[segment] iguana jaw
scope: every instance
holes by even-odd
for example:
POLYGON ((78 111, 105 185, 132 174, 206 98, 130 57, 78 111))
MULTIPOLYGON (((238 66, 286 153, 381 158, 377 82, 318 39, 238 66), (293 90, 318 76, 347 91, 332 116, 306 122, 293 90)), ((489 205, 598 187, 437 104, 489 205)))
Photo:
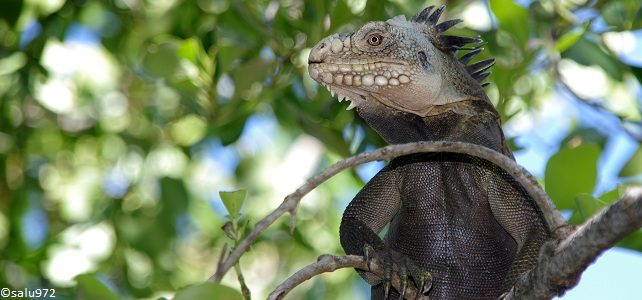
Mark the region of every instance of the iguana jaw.
POLYGON ((333 97, 336 95, 339 102, 346 100, 352 101, 347 108, 347 111, 357 107, 357 103, 361 103, 365 101, 368 95, 364 93, 361 90, 353 88, 348 88, 333 86, 328 85, 322 82, 320 84, 329 90, 333 97))
POLYGON ((441 77, 427 74, 417 67, 410 65, 406 61, 384 60, 367 60, 357 59, 339 60, 335 58, 329 62, 325 61, 317 62, 310 59, 308 71, 311 77, 329 90, 333 96, 337 95, 340 102, 347 98, 352 101, 348 108, 349 109, 366 105, 373 101, 395 109, 399 111, 408 112, 422 117, 428 115, 435 105, 446 104, 440 101, 443 97, 441 85, 441 77))
POLYGON ((310 61, 309 68, 309 73, 311 77, 329 90, 333 96, 337 94, 339 102, 347 98, 353 102, 348 106, 348 110, 362 104, 369 98, 379 98, 375 95, 382 89, 402 86, 410 83, 410 76, 401 71, 408 63, 391 60, 368 60, 357 59, 353 60, 336 60, 332 62, 318 62, 310 61))

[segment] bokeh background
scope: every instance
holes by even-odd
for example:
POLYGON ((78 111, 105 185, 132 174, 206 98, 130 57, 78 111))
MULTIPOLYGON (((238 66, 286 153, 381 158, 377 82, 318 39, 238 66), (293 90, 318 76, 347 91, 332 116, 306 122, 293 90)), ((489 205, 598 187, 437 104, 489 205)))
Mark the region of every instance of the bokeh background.
MULTIPOLYGON (((247 190, 237 231, 240 236, 306 179, 339 159, 384 145, 375 133, 307 75, 307 59, 311 46, 333 32, 353 30, 368 20, 383 20, 399 14, 410 16, 430 4, 448 4, 446 18, 462 18, 465 22, 452 30, 452 34, 480 35, 487 43, 479 59, 496 57, 487 93, 501 114, 507 137, 519 163, 527 167, 539 180, 572 223, 579 223, 618 197, 626 186, 642 182, 642 89, 642 3, 638 0, 459 1, 273 0, 269 1, 189 0, 1 0, 0 5, 0 288, 56 288, 56 299, 126 299, 171 297, 181 288, 205 281, 213 272, 224 245, 233 246, 235 241, 220 228, 231 219, 218 191, 247 190)), ((384 163, 371 163, 340 174, 307 196, 299 206, 295 232, 289 234, 289 217, 283 217, 258 239, 241 261, 241 269, 254 299, 263 299, 279 282, 323 253, 343 254, 337 238, 342 209, 384 163)), ((580 285, 567 294, 564 299, 640 299, 642 271, 642 232, 638 231, 603 256, 585 275, 580 285)), ((370 289, 352 270, 346 269, 312 279, 292 292, 289 299, 366 299, 370 289)), ((220 284, 241 291, 233 269, 220 284)))

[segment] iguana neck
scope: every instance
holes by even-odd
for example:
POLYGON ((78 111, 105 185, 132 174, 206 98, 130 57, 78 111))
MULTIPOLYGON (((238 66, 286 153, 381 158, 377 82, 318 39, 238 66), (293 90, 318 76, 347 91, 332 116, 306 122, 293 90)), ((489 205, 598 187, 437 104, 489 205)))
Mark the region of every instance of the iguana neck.
POLYGON ((389 144, 398 144, 422 141, 456 141, 472 143, 487 147, 512 157, 512 154, 506 145, 500 125, 499 114, 487 99, 482 100, 472 99, 434 107, 436 108, 427 117, 421 117, 414 114, 402 112, 371 101, 368 105, 357 109, 358 114, 389 144))

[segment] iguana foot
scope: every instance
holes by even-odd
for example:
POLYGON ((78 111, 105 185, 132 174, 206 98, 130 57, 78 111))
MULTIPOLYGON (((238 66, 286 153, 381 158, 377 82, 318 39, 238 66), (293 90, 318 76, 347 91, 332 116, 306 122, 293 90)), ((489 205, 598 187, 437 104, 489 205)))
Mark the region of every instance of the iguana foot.
POLYGON ((382 263, 384 270, 384 275, 382 280, 384 284, 384 299, 388 299, 390 292, 392 273, 397 271, 400 281, 399 288, 400 300, 403 300, 407 289, 409 277, 411 279, 419 293, 426 295, 432 286, 431 273, 418 266, 415 262, 404 255, 387 247, 379 247, 376 249, 366 243, 364 246, 364 254, 369 270, 371 267, 371 261, 376 260, 382 263))

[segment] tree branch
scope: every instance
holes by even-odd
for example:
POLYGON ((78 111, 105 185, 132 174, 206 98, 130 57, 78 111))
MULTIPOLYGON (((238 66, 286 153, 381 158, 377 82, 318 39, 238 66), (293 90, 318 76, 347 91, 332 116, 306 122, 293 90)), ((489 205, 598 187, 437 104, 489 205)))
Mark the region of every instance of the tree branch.
POLYGON ((548 196, 528 172, 505 155, 482 146, 459 142, 441 142, 421 142, 387 146, 371 152, 364 153, 345 159, 334 164, 319 174, 313 177, 291 194, 285 197, 284 201, 271 213, 256 224, 248 236, 242 240, 224 261, 219 263, 215 274, 210 277, 209 281, 219 282, 222 278, 239 259, 255 239, 282 215, 287 212, 294 214, 296 208, 302 197, 321 184, 344 169, 352 167, 368 162, 378 160, 388 160, 405 155, 427 152, 445 152, 466 154, 484 159, 500 167, 517 180, 533 198, 539 207, 550 230, 557 233, 563 239, 568 232, 558 232, 559 229, 567 228, 565 221, 548 196))
MULTIPOLYGON (((370 269, 362 256, 353 255, 339 256, 335 256, 326 254, 318 257, 317 262, 309 265, 298 271, 283 282, 268 296, 268 300, 276 300, 283 299, 292 289, 315 276, 319 275, 326 272, 332 272, 341 268, 355 268, 368 271, 382 278, 384 275, 384 267, 380 262, 373 258, 370 263, 370 269)), ((427 297, 419 294, 417 290, 413 284, 408 284, 406 290, 406 299, 427 299, 427 297)), ((391 284, 396 290, 400 290, 400 279, 397 272, 392 272, 391 284)))
POLYGON ((539 261, 534 268, 519 279, 504 299, 549 299, 557 295, 563 294, 567 290, 576 285, 582 272, 603 252, 614 245, 625 236, 642 227, 642 185, 628 189, 622 198, 601 211, 565 239, 556 245, 549 245, 547 250, 545 246, 539 261))

